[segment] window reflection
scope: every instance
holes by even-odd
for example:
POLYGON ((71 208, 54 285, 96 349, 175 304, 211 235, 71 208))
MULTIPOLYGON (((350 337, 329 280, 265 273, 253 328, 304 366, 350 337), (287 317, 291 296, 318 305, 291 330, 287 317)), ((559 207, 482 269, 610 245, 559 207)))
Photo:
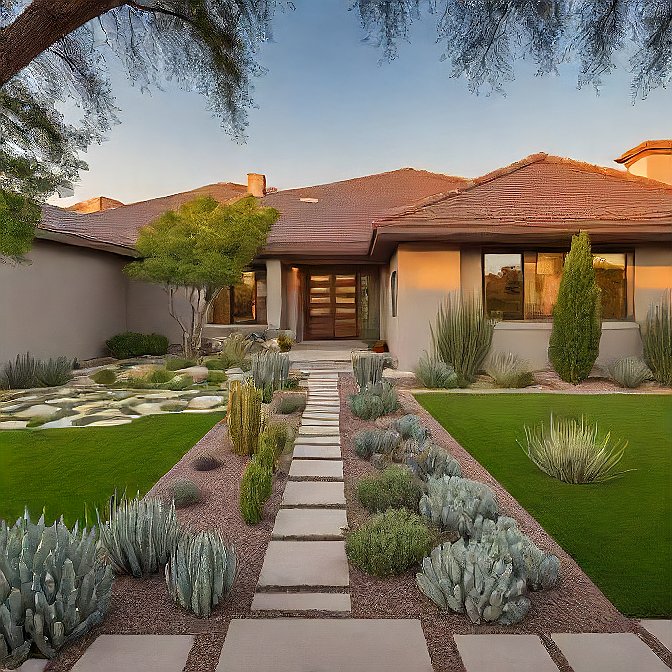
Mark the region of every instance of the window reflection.
POLYGON ((624 318, 626 314, 626 258, 624 253, 595 253, 593 257, 593 266, 595 270, 596 281, 601 290, 602 316, 603 320, 624 318))
POLYGON ((522 254, 485 254, 484 258, 485 286, 485 298, 486 310, 489 315, 497 319, 514 320, 523 318, 523 277, 521 259, 522 254))

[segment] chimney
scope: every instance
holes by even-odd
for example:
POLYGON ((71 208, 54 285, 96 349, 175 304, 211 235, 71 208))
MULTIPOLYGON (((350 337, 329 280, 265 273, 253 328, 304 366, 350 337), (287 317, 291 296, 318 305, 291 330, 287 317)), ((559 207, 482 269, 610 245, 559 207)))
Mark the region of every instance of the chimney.
POLYGON ((648 140, 627 151, 615 160, 618 164, 623 164, 631 174, 653 179, 663 183, 672 184, 672 139, 665 140, 648 140))
POLYGON ((82 201, 77 203, 64 209, 82 214, 85 214, 102 211, 124 205, 122 202, 108 197, 101 196, 82 201))
POLYGON ((251 173, 247 173, 248 183, 248 193, 257 198, 262 198, 266 193, 266 178, 264 174, 251 173))

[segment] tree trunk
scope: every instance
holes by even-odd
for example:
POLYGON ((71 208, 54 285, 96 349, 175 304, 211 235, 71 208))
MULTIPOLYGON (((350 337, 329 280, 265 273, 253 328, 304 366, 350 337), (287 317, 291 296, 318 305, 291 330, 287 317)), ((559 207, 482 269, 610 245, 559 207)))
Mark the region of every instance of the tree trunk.
POLYGON ((126 4, 126 0, 32 0, 23 12, 18 16, 14 22, 0 30, 0 86, 2 86, 40 54, 55 44, 59 39, 72 32, 94 18, 116 7, 126 4))

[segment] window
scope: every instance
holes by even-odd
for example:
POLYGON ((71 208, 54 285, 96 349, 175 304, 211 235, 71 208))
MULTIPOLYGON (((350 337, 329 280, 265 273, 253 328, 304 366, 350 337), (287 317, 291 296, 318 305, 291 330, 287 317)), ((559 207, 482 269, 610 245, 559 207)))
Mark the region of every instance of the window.
POLYGON ((222 290, 213 304, 209 318, 209 322, 213 324, 262 324, 266 322, 266 300, 267 294, 266 275, 265 271, 250 271, 244 273, 240 283, 222 290))
POLYGON ((397 317, 397 307, 398 289, 397 272, 396 270, 391 273, 390 281, 391 295, 391 303, 392 317, 397 317))
MULTIPOLYGON (((484 300, 487 313, 496 319, 511 320, 539 320, 550 319, 558 294, 566 252, 546 252, 526 251, 511 253, 488 253, 483 255, 484 282, 484 300)), ((602 289, 602 316, 604 320, 627 318, 627 306, 626 253, 597 252, 593 254, 597 285, 602 289)))

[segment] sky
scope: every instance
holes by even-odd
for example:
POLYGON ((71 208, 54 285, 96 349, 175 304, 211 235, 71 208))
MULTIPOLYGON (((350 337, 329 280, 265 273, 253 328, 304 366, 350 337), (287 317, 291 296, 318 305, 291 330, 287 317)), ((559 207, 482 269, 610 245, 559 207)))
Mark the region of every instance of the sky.
POLYGON ((466 177, 477 176, 539 151, 614 167, 613 159, 642 140, 672 137, 672 90, 658 90, 632 105, 629 74, 625 68, 606 78, 598 96, 592 88, 578 90, 576 65, 563 66, 559 76, 535 77, 533 63, 518 62, 515 81, 506 84, 506 96, 470 94, 465 79, 451 79, 448 64, 439 60, 442 52, 431 15, 415 25, 409 44, 402 44, 396 61, 380 63, 381 51, 364 41, 358 17, 347 0, 295 0, 295 10, 277 14, 273 23, 274 42, 262 45, 258 58, 268 73, 255 80, 254 99, 258 107, 250 111, 247 143, 237 144, 207 111, 207 101, 197 94, 170 87, 147 94, 132 86, 122 73, 113 71, 112 79, 122 122, 111 130, 105 143, 91 147, 83 157, 90 165, 75 188, 74 197, 50 201, 63 206, 102 194, 128 203, 182 191, 219 181, 245 183, 247 172, 265 173, 268 185, 282 189, 329 182, 408 166, 466 177))

